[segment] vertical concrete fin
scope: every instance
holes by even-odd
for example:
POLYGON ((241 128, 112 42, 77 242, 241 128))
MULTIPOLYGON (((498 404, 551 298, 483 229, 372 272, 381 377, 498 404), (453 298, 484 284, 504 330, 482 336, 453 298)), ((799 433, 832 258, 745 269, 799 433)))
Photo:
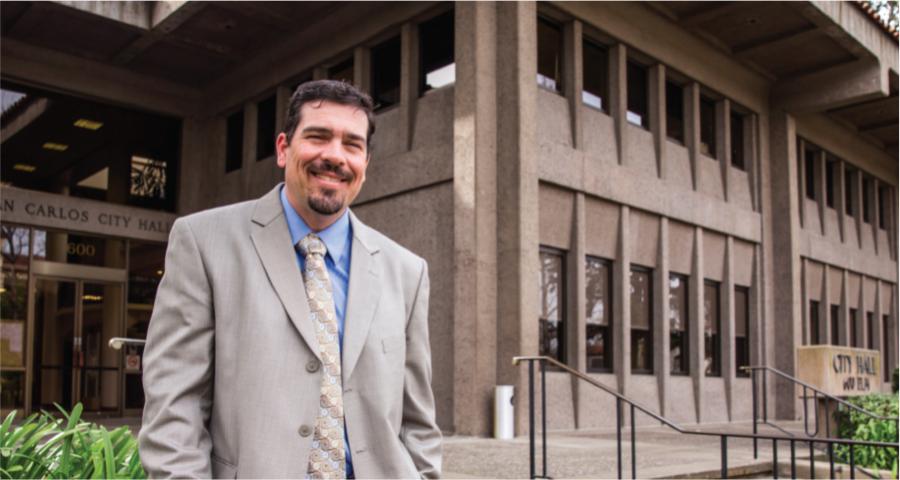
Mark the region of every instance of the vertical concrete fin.
POLYGON ((849 338, 848 334, 849 330, 848 324, 850 323, 849 318, 849 279, 847 270, 842 270, 842 279, 841 302, 838 337, 839 344, 844 345, 849 345, 849 338))
POLYGON ((722 373, 724 380, 726 395, 726 404, 729 422, 733 419, 733 409, 735 378, 736 373, 735 338, 734 257, 734 240, 733 236, 727 236, 725 250, 724 295, 724 301, 721 306, 723 323, 722 328, 722 373))
POLYGON ((664 64, 659 63, 651 67, 649 76, 650 82, 650 94, 649 98, 650 110, 650 129, 652 133, 655 149, 657 174, 658 178, 665 178, 663 163, 665 156, 665 149, 667 144, 666 123, 666 102, 665 97, 666 93, 665 89, 666 69, 664 64))
POLYGON ((806 217, 808 213, 806 210, 806 179, 807 177, 805 157, 806 146, 805 142, 802 138, 798 138, 797 145, 797 178, 798 190, 797 194, 800 219, 800 227, 802 228, 807 225, 806 217))
POLYGON ((670 313, 669 296, 669 260, 668 217, 660 217, 657 255, 656 284, 654 288, 654 294, 655 317, 659 320, 655 322, 654 331, 655 368, 659 394, 659 411, 662 416, 667 415, 668 380, 671 372, 670 357, 670 332, 669 317, 670 313))
POLYGON ((841 243, 847 243, 847 234, 846 203, 849 199, 845 190, 846 186, 846 165, 843 159, 837 160, 837 167, 838 171, 836 177, 838 184, 835 192, 841 243))
POLYGON ((700 122, 699 103, 700 99, 699 84, 696 82, 691 82, 683 92, 685 104, 686 122, 685 134, 686 144, 689 153, 691 169, 692 186, 695 191, 699 189, 700 178, 699 167, 700 122))
POLYGON ((354 80, 353 82, 357 87, 366 92, 371 92, 370 61, 371 58, 370 49, 360 46, 353 49, 353 64, 354 68, 353 75, 354 80))
POLYGON ((616 313, 615 320, 620 326, 617 332, 614 348, 615 355, 614 368, 618 382, 619 392, 623 394, 627 393, 627 384, 631 374, 630 361, 631 354, 630 339, 631 320, 630 297, 630 227, 630 211, 627 205, 620 205, 617 261, 614 265, 615 280, 614 284, 614 309, 616 313))
MULTIPOLYGON (((418 101, 418 76, 419 72, 418 31, 411 22, 405 22, 401 28, 401 71, 400 102, 400 117, 399 121, 401 134, 403 136, 402 143, 408 152, 412 149, 414 139, 416 108, 418 101)), ((457 44, 465 41, 455 40, 457 44)), ((454 87, 458 89, 458 81, 454 87)), ((459 16, 459 12, 454 15, 459 16)))
MULTIPOLYGON (((578 371, 587 372, 586 351, 586 330, 587 316, 585 307, 586 303, 586 269, 585 264, 586 250, 585 227, 585 195, 581 192, 575 193, 572 223, 572 231, 569 260, 569 279, 571 287, 569 293, 570 304, 568 310, 573 321, 567 327, 568 338, 569 364, 578 371)), ((576 429, 581 427, 581 405, 579 393, 583 383, 575 377, 570 377, 574 404, 575 423, 576 429)))
POLYGON ((703 277, 704 273, 703 258, 703 231, 701 227, 694 226, 692 258, 692 274, 689 280, 689 334, 690 366, 694 389, 696 421, 700 423, 703 419, 702 411, 703 407, 703 386, 705 374, 704 365, 704 329, 702 312, 704 307, 703 294, 703 277))
POLYGON ((722 187, 724 201, 729 202, 729 172, 731 161, 730 113, 731 107, 730 101, 727 97, 715 103, 716 115, 716 156, 719 160, 720 172, 722 187))
POLYGON ((820 232, 824 237, 828 231, 825 211, 827 206, 827 166, 826 153, 823 148, 816 154, 816 162, 820 174, 817 179, 818 183, 817 190, 819 191, 818 200, 818 212, 820 223, 820 232))
POLYGON ((576 19, 566 23, 563 30, 564 44, 563 54, 564 78, 564 93, 568 104, 572 145, 575 150, 583 150, 583 125, 581 103, 581 98, 583 87, 583 76, 582 31, 583 27, 581 21, 576 19))
POLYGON ((801 345, 808 345, 810 336, 809 327, 809 303, 808 280, 809 270, 808 259, 804 257, 801 257, 800 279, 801 283, 801 345))
POLYGON ((627 123, 626 119, 627 105, 627 47, 621 42, 609 48, 610 96, 610 112, 613 119, 617 149, 618 164, 623 166, 627 154, 626 147, 627 123))

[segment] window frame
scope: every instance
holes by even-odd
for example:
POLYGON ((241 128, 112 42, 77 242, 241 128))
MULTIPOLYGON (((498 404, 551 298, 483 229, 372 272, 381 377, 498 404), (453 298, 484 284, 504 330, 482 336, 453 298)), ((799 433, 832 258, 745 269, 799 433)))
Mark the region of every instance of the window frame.
POLYGON ((225 172, 226 174, 239 170, 243 167, 244 133, 246 118, 243 107, 241 107, 224 116, 225 124, 225 172))
POLYGON ((670 365, 669 374, 675 376, 690 376, 691 373, 690 364, 690 276, 674 272, 670 272, 669 279, 669 308, 670 312, 669 325, 669 333, 670 341, 669 350, 670 365), (682 322, 683 327, 679 331, 681 336, 680 341, 682 350, 681 357, 680 368, 676 370, 675 363, 672 358, 673 340, 671 317, 671 312, 673 309, 672 302, 675 297, 672 293, 671 283, 673 278, 677 278, 680 280, 684 297, 682 302, 684 311, 679 314, 683 315, 682 322))
POLYGON ((841 346, 840 331, 840 326, 841 306, 836 304, 831 304, 830 307, 830 342, 829 344, 833 346, 841 346))
POLYGON ((700 153, 714 160, 718 160, 717 151, 717 133, 716 100, 702 93, 699 97, 700 137, 698 148, 700 153), (712 126, 708 129, 704 127, 706 123, 705 118, 708 114, 712 126), (703 153, 703 147, 706 143, 708 153, 703 153), (705 139, 707 133, 712 137, 705 139))
POLYGON ((650 97, 649 90, 650 86, 649 73, 649 67, 633 58, 629 57, 626 62, 626 121, 627 123, 646 130, 650 130, 650 97), (632 108, 639 105, 633 105, 632 99, 636 99, 632 95, 635 90, 631 88, 632 70, 640 71, 643 78, 643 83, 642 87, 643 100, 636 103, 643 103, 644 112, 639 112, 632 108), (635 123, 631 118, 631 114, 640 118, 640 123, 635 123))
POLYGON ((819 329, 820 329, 819 309, 820 303, 819 301, 810 299, 808 305, 809 311, 808 313, 810 333, 809 345, 820 345, 821 341, 819 329))
POLYGON ((750 367, 751 345, 750 329, 752 320, 750 314, 751 294, 751 290, 749 286, 734 285, 735 299, 735 311, 739 308, 737 300, 738 297, 737 292, 742 292, 746 300, 744 307, 745 322, 743 336, 738 335, 737 323, 735 317, 735 375, 738 377, 750 377, 750 372, 741 368, 743 364, 750 367), (745 360, 741 358, 740 338, 746 344, 743 352, 746 356, 745 360))
POLYGON ((591 108, 605 113, 609 113, 610 94, 609 69, 609 47, 601 42, 597 41, 586 35, 582 35, 582 94, 581 103, 591 108), (596 49, 603 56, 603 61, 598 63, 602 65, 601 69, 602 73, 600 82, 602 91, 600 96, 586 87, 588 84, 588 70, 587 66, 589 62, 587 57, 588 47, 596 49), (585 94, 591 95, 600 99, 600 108, 585 101, 585 94))
POLYGON ((418 39, 418 92, 419 98, 432 90, 437 90, 455 84, 455 12, 454 7, 434 15, 425 20, 417 23, 418 39), (429 42, 430 34, 425 32, 430 31, 427 27, 431 26, 432 31, 436 25, 444 26, 441 22, 449 22, 449 30, 454 36, 447 45, 440 46, 449 46, 450 56, 448 63, 441 63, 446 59, 441 56, 435 55, 435 60, 426 62, 429 53, 434 53, 427 47, 434 44, 429 42), (427 76, 431 73, 453 65, 454 73, 454 81, 443 85, 433 88, 427 81, 427 76))
MULTIPOLYGON (((634 290, 632 278, 635 273, 643 274, 647 274, 647 298, 648 324, 646 330, 635 328, 635 309, 631 308, 630 336, 631 352, 630 367, 631 374, 643 374, 654 375, 654 360, 655 356, 654 345, 654 326, 653 281, 654 269, 636 264, 631 264, 629 271, 629 286, 632 291, 634 290), (640 335, 645 338, 649 346, 648 351, 643 360, 649 364, 649 368, 636 368, 635 365, 637 358, 636 348, 637 337, 634 332, 647 332, 640 335)), ((629 296, 629 301, 634 305, 633 292, 629 296)))
POLYGON ((666 138, 681 145, 685 145, 686 131, 684 91, 684 85, 677 82, 673 79, 667 78, 665 84, 665 104, 666 126, 666 138), (680 132, 673 132, 681 134, 679 136, 673 135, 671 120, 678 116, 670 114, 670 107, 677 105, 680 110, 680 132), (678 89, 681 95, 676 102, 672 97, 672 89, 678 89))
MULTIPOLYGON (((567 274, 566 264, 568 251, 563 250, 547 246, 541 245, 539 249, 539 258, 545 255, 552 255, 558 257, 560 262, 560 274, 557 310, 558 320, 556 330, 557 348, 555 357, 550 350, 544 352, 543 345, 544 332, 543 321, 549 324, 550 320, 543 317, 545 308, 542 300, 538 324, 539 331, 538 354, 548 356, 554 358, 564 364, 568 364, 567 357, 568 351, 566 341, 567 343, 567 317, 567 284, 566 280, 567 274)), ((541 281, 543 282, 543 264, 541 260, 540 267, 540 273, 541 281)))
MULTIPOLYGON (((595 373, 610 373, 614 371, 615 363, 615 347, 614 332, 615 326, 613 301, 614 303, 614 289, 613 260, 591 255, 585 255, 585 289, 588 289, 589 283, 587 279, 588 263, 592 261, 597 262, 605 267, 607 276, 606 283, 606 303, 604 306, 607 325, 599 327, 606 329, 603 346, 604 353, 600 367, 594 367, 591 355, 586 351, 586 368, 588 372, 595 373)), ((586 321, 586 337, 583 339, 586 343, 590 334, 587 329, 592 325, 586 321)), ((586 320, 591 318, 590 312, 586 310, 592 305, 587 302, 585 306, 586 312, 586 320)), ((590 303, 590 292, 586 291, 586 301, 590 303)))
POLYGON ((709 279, 704 279, 704 362, 710 359, 708 345, 712 346, 711 350, 712 354, 711 361, 704 368, 704 377, 722 377, 722 332, 721 297, 722 293, 721 286, 721 282, 709 279), (708 300, 707 289, 714 287, 716 292, 715 299, 714 320, 716 329, 714 334, 708 333, 707 322, 707 305, 708 300))
POLYGON ((537 84, 540 89, 564 96, 565 92, 564 84, 565 80, 564 76, 565 70, 565 53, 564 30, 562 25, 558 22, 539 13, 537 19, 536 44, 537 50, 536 54, 537 60, 537 84), (555 77, 549 77, 541 72, 541 29, 542 25, 557 32, 558 36, 558 40, 556 46, 556 52, 555 77), (552 80, 554 84, 552 88, 541 78, 552 80))
POLYGON ((274 92, 259 100, 256 104, 257 113, 256 120, 256 144, 255 153, 257 162, 275 156, 275 140, 277 133, 277 96, 274 92), (271 122, 271 137, 267 139, 262 138, 268 136, 263 128, 269 126, 261 122, 264 104, 267 109, 271 104, 271 115, 269 119, 271 122), (262 147, 267 144, 270 147, 262 147), (260 140, 268 140, 264 142, 260 140))

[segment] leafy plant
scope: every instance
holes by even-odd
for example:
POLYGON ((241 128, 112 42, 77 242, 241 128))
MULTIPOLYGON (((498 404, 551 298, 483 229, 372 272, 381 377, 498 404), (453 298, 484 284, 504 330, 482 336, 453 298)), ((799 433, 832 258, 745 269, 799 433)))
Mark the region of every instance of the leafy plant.
POLYGON ((83 407, 79 402, 69 413, 57 405, 64 418, 57 418, 46 412, 29 416, 20 425, 14 425, 17 411, 11 412, 0 426, 0 478, 6 479, 21 478, 97 478, 120 479, 124 478, 145 479, 146 475, 140 462, 136 440, 125 426, 109 431, 103 427, 80 420, 83 407))
MULTIPOLYGON (((850 398, 848 402, 863 409, 883 417, 888 417, 893 419, 876 419, 853 409, 842 408, 835 412, 835 417, 838 427, 837 436, 841 438, 865 441, 898 443, 898 427, 896 419, 898 415, 898 397, 893 395, 872 394, 864 396, 850 398)), ((896 479, 898 456, 896 449, 867 446, 854 446, 854 458, 856 465, 893 471, 896 479)), ((845 445, 835 445, 835 456, 840 461, 849 463, 849 447, 845 445)))

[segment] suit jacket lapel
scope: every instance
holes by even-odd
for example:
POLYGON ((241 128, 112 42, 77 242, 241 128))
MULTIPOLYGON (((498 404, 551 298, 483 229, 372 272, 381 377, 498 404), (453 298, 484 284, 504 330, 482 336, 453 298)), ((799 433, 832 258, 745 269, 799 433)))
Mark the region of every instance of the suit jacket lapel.
POLYGON ((309 307, 301 272, 298 264, 280 199, 280 185, 259 200, 251 220, 258 225, 251 234, 252 241, 274 289, 281 301, 290 319, 314 355, 321 360, 318 343, 314 327, 309 318, 309 307))
POLYGON ((353 232, 353 239, 347 305, 345 316, 344 335, 342 353, 342 378, 345 383, 349 380, 364 346, 380 297, 380 271, 376 256, 378 248, 370 238, 368 227, 360 222, 351 212, 350 219, 353 232))

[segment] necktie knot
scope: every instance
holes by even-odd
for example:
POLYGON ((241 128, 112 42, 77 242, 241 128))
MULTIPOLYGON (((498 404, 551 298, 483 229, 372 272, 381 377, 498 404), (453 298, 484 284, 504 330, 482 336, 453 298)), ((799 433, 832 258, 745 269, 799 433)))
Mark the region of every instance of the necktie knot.
POLYGON ((327 251, 327 248, 320 238, 314 233, 310 233, 298 242, 298 247, 304 258, 309 258, 310 255, 316 255, 324 257, 327 251))

